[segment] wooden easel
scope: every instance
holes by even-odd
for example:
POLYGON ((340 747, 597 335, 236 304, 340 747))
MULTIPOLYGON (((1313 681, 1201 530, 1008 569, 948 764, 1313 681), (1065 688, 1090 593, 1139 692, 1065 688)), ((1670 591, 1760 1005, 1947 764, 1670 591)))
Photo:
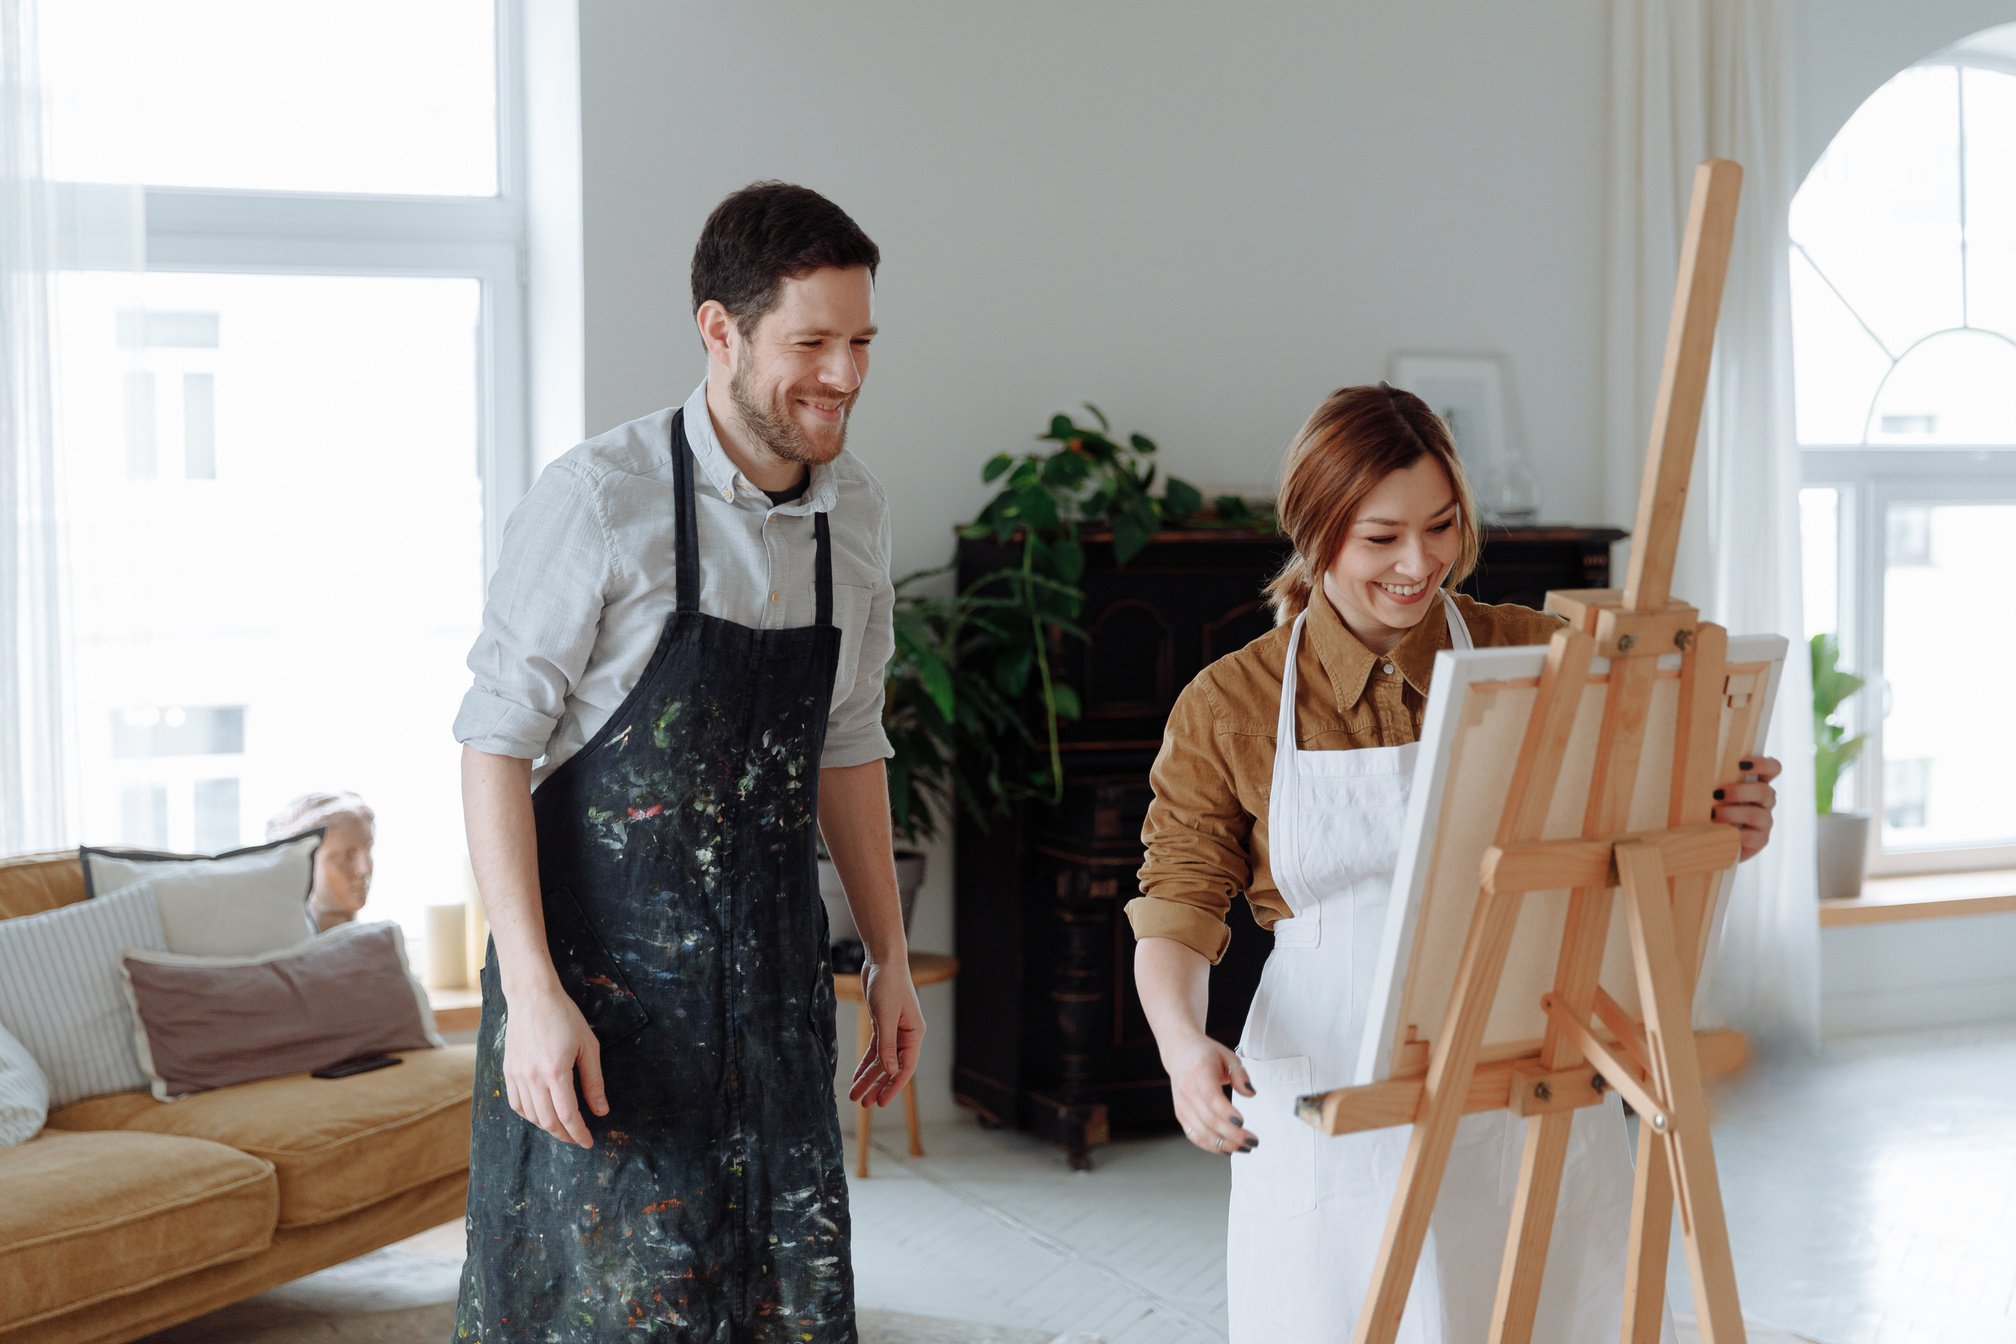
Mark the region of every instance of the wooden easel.
POLYGON ((1741 180, 1738 164, 1709 159, 1696 174, 1625 588, 1550 592, 1546 605, 1571 621, 1552 641, 1506 805, 1485 860, 1455 986, 1423 1078, 1344 1089, 1303 1100, 1302 1116, 1330 1135, 1412 1121, 1413 1130, 1354 1344, 1389 1344, 1396 1336, 1459 1121, 1469 1111, 1505 1108, 1528 1118, 1523 1163, 1493 1315, 1491 1344, 1527 1344, 1532 1334, 1573 1114, 1615 1088, 1641 1117, 1621 1339, 1628 1344, 1659 1344, 1670 1230, 1676 1203, 1703 1344, 1743 1344, 1745 1336, 1709 1132, 1702 1076, 1741 1061, 1744 1042, 1732 1032, 1694 1033, 1691 1012, 1721 874, 1739 858, 1735 828, 1711 823, 1712 789, 1735 763, 1716 760, 1728 633, 1669 595, 1741 180), (1522 900, 1528 893, 1570 891, 1553 991, 1542 999, 1547 1034, 1535 1054, 1479 1065, 1480 1047, 1522 900), (1625 834, 1659 657, 1678 649, 1682 666, 1667 830, 1625 834), (1608 659, 1610 687, 1579 840, 1541 840, 1582 694, 1598 657, 1608 659), (1615 891, 1622 893, 1642 1020, 1635 1020, 1598 983, 1615 891))

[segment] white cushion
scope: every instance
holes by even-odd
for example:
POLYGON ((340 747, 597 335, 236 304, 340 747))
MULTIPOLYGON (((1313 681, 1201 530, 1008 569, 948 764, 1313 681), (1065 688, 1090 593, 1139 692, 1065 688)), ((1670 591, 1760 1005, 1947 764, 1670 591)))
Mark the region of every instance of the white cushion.
POLYGON ((138 883, 120 892, 35 915, 0 920, 0 1024, 26 1048, 47 1078, 51 1108, 95 1095, 148 1088, 150 1081, 134 1050, 135 1024, 120 965, 121 953, 130 947, 163 952, 166 946, 152 884, 138 883))
POLYGON ((290 839, 209 857, 89 848, 80 850, 89 893, 96 899, 144 879, 154 886, 167 950, 192 955, 254 956, 296 945, 315 932, 306 906, 313 876, 313 857, 324 833, 318 830, 290 839))
POLYGON ((42 1130, 49 1109, 50 1093, 46 1077, 30 1052, 7 1030, 0 1028, 0 1148, 23 1144, 42 1130))

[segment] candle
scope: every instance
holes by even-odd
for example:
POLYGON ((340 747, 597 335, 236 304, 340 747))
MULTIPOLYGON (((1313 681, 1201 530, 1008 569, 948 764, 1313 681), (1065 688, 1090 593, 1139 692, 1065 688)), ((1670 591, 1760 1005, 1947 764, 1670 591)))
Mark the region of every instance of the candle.
POLYGON ((487 915, 478 890, 472 867, 464 857, 465 892, 466 986, 479 987, 481 983, 481 971, 486 959, 489 930, 487 915))
POLYGON ((430 905, 424 910, 427 939, 425 983, 431 988, 444 989, 463 988, 468 982, 466 964, 465 905, 457 903, 430 905))

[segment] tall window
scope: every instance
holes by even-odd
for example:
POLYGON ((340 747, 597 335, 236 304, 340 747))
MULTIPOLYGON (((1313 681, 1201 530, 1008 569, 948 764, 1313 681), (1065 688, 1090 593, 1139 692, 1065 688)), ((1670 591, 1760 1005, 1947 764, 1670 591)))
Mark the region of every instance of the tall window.
POLYGON ((262 841, 266 817, 308 790, 355 789, 378 814, 377 877, 366 914, 420 924, 424 904, 459 899, 463 888, 456 749, 448 730, 467 678, 461 660, 479 624, 486 542, 524 486, 521 265, 524 225, 514 157, 517 78, 511 0, 349 0, 339 5, 276 4, 269 0, 69 0, 43 7, 44 68, 51 94, 50 172, 81 205, 123 183, 145 188, 144 267, 129 269, 87 233, 73 245, 57 290, 59 434, 65 457, 84 840, 205 851, 262 841))
POLYGON ((2016 864, 2016 717, 2007 696, 2016 638, 2005 591, 2016 521, 2016 25, 1989 31, 1897 75, 1866 102, 1840 131, 1795 197, 1790 220, 1798 430, 1807 485, 1802 494, 1809 630, 1840 633, 1846 666, 1874 684, 1851 705, 1855 725, 1871 742, 1850 780, 1854 805, 1877 815, 1878 870, 1900 871, 2016 864))

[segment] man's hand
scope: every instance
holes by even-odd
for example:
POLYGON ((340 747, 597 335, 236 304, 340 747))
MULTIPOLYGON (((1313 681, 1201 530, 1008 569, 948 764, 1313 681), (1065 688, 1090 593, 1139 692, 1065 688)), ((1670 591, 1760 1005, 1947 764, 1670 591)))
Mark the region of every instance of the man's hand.
POLYGON ((1221 1156, 1257 1147, 1257 1137, 1243 1127, 1243 1120, 1226 1094, 1227 1085, 1246 1097, 1257 1095, 1236 1053, 1202 1033, 1178 1045, 1165 1060, 1177 1116, 1187 1138, 1198 1148, 1221 1156))
POLYGON ((861 1011, 871 1013, 872 1033, 869 1044, 855 1072, 849 1094, 850 1101, 865 1105, 887 1106, 910 1080, 918 1065, 925 1025, 907 965, 885 967, 871 963, 863 969, 864 1001, 861 1011))
POLYGON ((1781 773, 1782 762, 1767 756, 1759 756, 1738 762, 1745 777, 1715 789, 1712 813, 1713 821, 1738 826, 1741 839, 1740 860, 1747 860, 1763 849, 1769 841, 1777 795, 1771 782, 1781 773))
POLYGON ((597 1117, 609 1114, 599 1056, 599 1043, 578 1007, 555 982, 554 986, 508 999, 503 1073, 510 1109, 559 1140, 592 1150, 593 1140, 576 1100, 576 1071, 578 1067, 581 1094, 597 1117))

